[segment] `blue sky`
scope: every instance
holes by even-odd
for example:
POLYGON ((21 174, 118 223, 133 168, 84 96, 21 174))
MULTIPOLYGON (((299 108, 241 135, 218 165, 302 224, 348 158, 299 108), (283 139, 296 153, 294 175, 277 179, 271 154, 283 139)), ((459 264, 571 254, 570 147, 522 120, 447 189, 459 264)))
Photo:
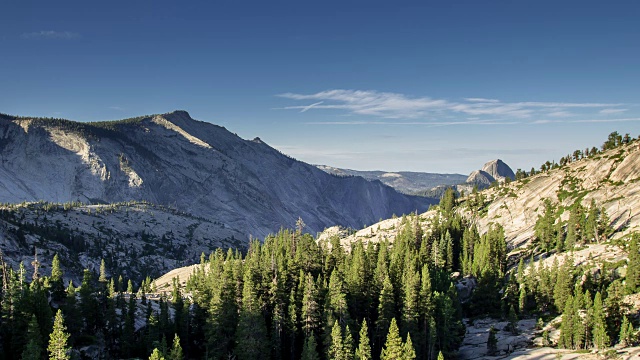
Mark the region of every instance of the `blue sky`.
POLYGON ((468 173, 492 158, 500 158, 515 168, 529 169, 573 151, 601 144, 611 131, 640 135, 640 4, 636 1, 384 1, 255 1, 109 1, 4 1, 0 6, 3 22, 0 31, 0 113, 61 117, 84 121, 116 119, 184 108, 195 118, 219 124, 245 138, 261 137, 265 142, 305 162, 364 170, 377 169, 468 173))

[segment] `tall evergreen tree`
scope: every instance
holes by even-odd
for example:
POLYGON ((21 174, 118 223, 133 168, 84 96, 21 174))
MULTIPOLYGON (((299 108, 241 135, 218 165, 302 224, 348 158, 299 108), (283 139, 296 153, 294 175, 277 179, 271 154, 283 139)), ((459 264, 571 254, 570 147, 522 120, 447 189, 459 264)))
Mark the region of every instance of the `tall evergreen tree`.
POLYGON ((631 238, 628 250, 628 262, 625 282, 628 293, 634 293, 640 291, 640 255, 638 247, 638 235, 634 234, 631 238))
POLYGON ((318 355, 317 348, 317 343, 315 339, 315 335, 311 333, 309 337, 308 335, 305 339, 304 345, 301 357, 301 360, 320 360, 320 356, 318 355))
POLYGON ((595 296, 593 308, 594 309, 593 316, 593 343, 596 348, 600 350, 607 348, 610 344, 610 339, 607 332, 604 309, 603 308, 602 297, 599 291, 595 296))
POLYGON ((80 307, 82 316, 84 320, 84 331, 87 333, 95 333, 98 324, 97 320, 100 318, 98 306, 96 298, 94 295, 93 277, 91 271, 86 268, 83 273, 83 280, 79 291, 80 299, 80 307))
POLYGON ((381 355, 381 360, 402 360, 404 355, 404 346, 401 339, 395 318, 393 318, 390 325, 389 330, 384 348, 381 355))
POLYGON ((330 345, 328 349, 327 356, 328 359, 343 360, 347 360, 347 355, 344 348, 342 332, 341 327, 336 319, 332 328, 331 337, 331 341, 330 345))
POLYGON ((628 319, 626 316, 624 316, 622 324, 620 328, 619 339, 619 343, 623 346, 629 346, 632 344, 634 335, 634 330, 633 325, 628 319))
POLYGON ((58 310, 56 314, 53 327, 53 331, 50 335, 48 347, 49 357, 50 360, 69 360, 70 358, 69 352, 70 348, 68 347, 67 342, 69 335, 66 331, 66 328, 64 324, 64 319, 61 310, 58 310))
POLYGON ((554 244, 556 237, 555 229, 554 225, 556 218, 555 209, 553 205, 549 199, 544 199, 544 209, 543 213, 539 216, 537 221, 535 225, 535 235, 539 243, 543 249, 547 252, 551 250, 554 244))
POLYGON ((369 339, 368 328, 366 320, 363 320, 361 328, 359 334, 359 344, 357 349, 355 353, 355 360, 372 360, 372 352, 369 339))
POLYGON ((556 273, 556 280, 554 285, 553 292, 554 303, 559 312, 560 311, 565 308, 565 303, 567 299, 570 295, 572 291, 573 283, 573 273, 572 275, 573 265, 574 261, 572 256, 567 256, 569 257, 565 257, 563 264, 560 268, 556 273))
POLYGON ((517 335, 519 334, 518 323, 518 317, 513 306, 514 305, 512 305, 509 310, 508 319, 508 323, 509 329, 513 335, 517 335))
POLYGON ((57 253, 53 256, 52 264, 50 281, 52 297, 54 301, 61 301, 65 296, 65 292, 63 280, 63 273, 61 269, 59 257, 57 253))
POLYGON ((403 346, 403 360, 415 360, 416 358, 416 354, 411 338, 410 334, 407 334, 407 340, 403 346))
POLYGON ((378 344, 377 348, 380 349, 382 344, 388 333, 390 324, 395 318, 395 304, 393 287, 389 276, 386 276, 383 283, 383 287, 379 295, 378 316, 376 323, 376 330, 375 343, 378 344))
POLYGON ((21 360, 41 360, 42 356, 43 348, 43 344, 40 331, 36 317, 32 314, 32 318, 29 324, 27 335, 28 341, 22 353, 21 360))
POLYGON ((578 296, 573 297, 572 315, 573 321, 573 334, 572 338, 573 342, 573 349, 580 349, 584 347, 584 343, 585 339, 584 337, 585 331, 585 325, 582 318, 580 314, 581 306, 581 294, 576 295, 578 296))
POLYGON ((164 356, 163 356, 158 348, 154 348, 149 358, 149 360, 165 360, 164 356))
POLYGON ((497 354, 498 347, 497 346, 498 343, 496 335, 497 330, 493 328, 493 325, 489 330, 488 338, 487 343, 487 354, 491 356, 493 356, 497 354))
POLYGON ((268 334, 264 318, 261 313, 259 300, 257 295, 255 286, 253 282, 251 272, 245 272, 243 290, 242 303, 236 336, 236 353, 239 360, 264 359, 268 359, 270 354, 268 339, 268 334))
POLYGON ((318 289, 311 273, 306 273, 304 280, 304 290, 302 300, 302 313, 301 320, 303 333, 307 336, 318 329, 320 317, 320 309, 318 301, 318 289))
POLYGON ((564 310, 562 316, 561 328, 560 337, 558 341, 558 346, 563 348, 570 349, 574 348, 573 344, 573 340, 574 322, 580 319, 574 319, 573 314, 573 298, 570 294, 565 303, 564 310))
POLYGON ((343 342, 343 350, 344 356, 346 360, 353 360, 355 355, 354 352, 355 352, 353 336, 352 335, 349 325, 345 326, 345 330, 343 342))
POLYGON ((171 351, 170 352, 167 357, 167 360, 183 360, 184 358, 183 351, 180 343, 180 339, 177 333, 174 337, 171 351))
POLYGON ((403 292, 402 303, 403 305, 401 314, 402 314, 401 323, 403 336, 410 332, 415 334, 418 330, 418 324, 420 316, 420 299, 419 297, 421 281, 421 276, 419 272, 414 272, 410 267, 405 271, 405 275, 403 278, 403 292))

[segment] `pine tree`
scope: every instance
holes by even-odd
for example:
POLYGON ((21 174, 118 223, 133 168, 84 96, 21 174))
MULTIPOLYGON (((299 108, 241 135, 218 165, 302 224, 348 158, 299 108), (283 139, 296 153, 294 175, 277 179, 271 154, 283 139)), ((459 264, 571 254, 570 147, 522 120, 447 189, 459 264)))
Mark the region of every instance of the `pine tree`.
POLYGON ((564 348, 569 349, 573 349, 573 330, 574 324, 573 311, 573 297, 570 295, 568 299, 566 300, 564 310, 562 316, 561 328, 560 337, 558 341, 558 346, 564 348))
POLYGON ((211 300, 206 304, 208 311, 207 323, 205 328, 208 347, 209 355, 218 358, 227 355, 231 351, 235 338, 235 334, 238 324, 238 312, 235 287, 236 283, 233 275, 232 260, 228 258, 224 261, 224 255, 220 253, 220 269, 211 270, 209 274, 209 278, 212 283, 211 300))
MULTIPOLYGON (((325 312, 329 312, 332 319, 338 320, 339 323, 343 326, 349 322, 349 314, 344 283, 337 269, 333 269, 329 281, 329 285, 327 297, 328 303, 325 308, 325 312)), ((327 325, 332 326, 332 323, 327 325)))
POLYGON ((101 262, 99 272, 99 277, 98 281, 101 283, 106 283, 108 280, 106 274, 106 267, 104 259, 101 259, 101 262))
POLYGON ((498 344, 496 334, 497 330, 492 326, 489 330, 489 332, 487 344, 487 353, 489 356, 493 356, 498 353, 497 352, 498 349, 497 344, 498 344))
POLYGON ((519 296, 518 303, 519 313, 522 314, 524 313, 526 308, 527 298, 526 287, 523 285, 521 285, 519 291, 519 296))
POLYGON ((634 234, 631 239, 629 246, 628 264, 627 268, 626 279, 626 287, 629 293, 634 293, 640 291, 640 255, 638 247, 638 235, 634 234))
POLYGON ((384 280, 382 289, 379 296, 378 314, 378 318, 376 322, 376 343, 379 344, 376 349, 380 349, 380 345, 382 344, 388 333, 390 324, 395 317, 395 306, 393 286, 388 275, 387 275, 384 280))
POLYGON ((381 355, 381 360, 402 360, 404 355, 404 347, 399 332, 395 318, 393 318, 390 325, 389 330, 384 348, 381 355))
POLYGON ((518 318, 514 308, 513 305, 511 305, 508 316, 509 328, 509 329, 513 335, 517 335, 519 334, 518 325, 518 318))
POLYGON ((149 360, 165 360, 158 348, 154 348, 149 358, 149 360))
POLYGON ((593 324, 593 313, 594 315, 593 303, 590 292, 586 290, 583 296, 583 305, 585 309, 585 315, 583 320, 584 330, 583 343, 584 341, 584 347, 587 348, 591 347, 592 342, 593 324))
POLYGON ((54 301, 61 301, 65 296, 65 292, 63 280, 63 273, 60 266, 60 262, 57 252, 53 258, 52 263, 51 276, 50 281, 51 287, 52 297, 54 301))
POLYGON ((268 334, 264 318, 260 311, 260 306, 252 278, 250 271, 246 271, 244 277, 242 303, 236 336, 236 352, 238 359, 242 360, 261 359, 266 359, 270 356, 268 338, 268 334))
POLYGON ((35 315, 32 315, 32 318, 28 326, 27 336, 28 340, 27 344, 23 350, 21 360, 40 360, 42 356, 42 350, 43 352, 42 343, 40 329, 35 315))
POLYGON ((172 348, 167 358, 167 360, 183 360, 184 358, 183 352, 182 348, 180 344, 180 339, 177 334, 175 334, 172 348))
POLYGON ((353 360, 354 358, 354 341, 348 324, 345 328, 345 332, 343 344, 343 348, 344 358, 347 360, 353 360))
POLYGON ((332 328, 331 337, 331 341, 330 345, 328 349, 327 358, 337 360, 346 360, 346 355, 344 351, 344 347, 341 327, 336 319, 332 328))
POLYGON ((306 337, 301 357, 301 360, 320 360, 320 356, 318 355, 317 348, 317 343, 315 339, 315 335, 313 333, 306 337))
POLYGON ((414 272, 410 265, 405 272, 405 276, 403 276, 403 293, 402 302, 403 306, 401 314, 402 314, 401 320, 402 334, 406 334, 410 332, 417 333, 418 329, 418 323, 420 315, 420 300, 419 295, 421 283, 421 276, 419 272, 414 272))
POLYGON ((535 235, 537 240, 545 251, 550 251, 556 236, 554 224, 556 217, 555 210, 553 205, 549 199, 545 199, 544 204, 544 211, 542 215, 539 215, 538 219, 535 225, 535 235))
POLYGON ((610 340, 607 332, 606 325, 605 316, 603 308, 601 292, 597 292, 595 296, 593 308, 594 308, 593 319, 593 343, 595 347, 599 350, 607 348, 610 344, 610 340))
POLYGON ((622 324, 620 328, 619 339, 619 343, 623 346, 629 346, 631 342, 631 339, 633 335, 633 327, 626 316, 624 316, 622 324))
POLYGON ((440 350, 438 354, 437 360, 445 360, 443 353, 440 350))
POLYGON ((582 297, 579 291, 573 299, 572 313, 573 321, 573 337, 572 335, 573 345, 574 349, 580 349, 584 347, 584 343, 585 325, 580 315, 581 305, 582 301, 582 297))
POLYGON ((407 334, 407 340, 405 344, 403 346, 403 360, 415 360, 416 358, 416 354, 411 338, 410 334, 407 334))
POLYGON ((302 301, 302 315, 301 320, 303 332, 307 336, 319 328, 320 311, 318 301, 318 290, 311 273, 307 273, 304 282, 304 291, 302 301))
POLYGON ((94 295, 94 291, 92 275, 90 270, 85 269, 83 273, 83 280, 79 292, 81 313, 84 320, 84 331, 88 333, 93 333, 96 329, 97 325, 97 321, 100 317, 96 298, 94 295))
POLYGON ((67 360, 71 358, 68 353, 70 349, 67 345, 67 341, 69 337, 69 333, 66 333, 66 328, 64 324, 64 320, 63 315, 61 310, 58 310, 56 314, 54 322, 53 331, 50 335, 49 345, 47 349, 49 353, 49 360, 67 360))
POLYGON ((573 281, 573 276, 572 272, 574 261, 572 255, 567 257, 566 256, 562 265, 556 274, 556 279, 555 284, 553 290, 553 294, 554 302, 559 312, 565 307, 565 303, 572 291, 573 281))
POLYGON ((359 333, 359 344, 357 349, 355 353, 355 360, 372 360, 372 355, 369 337, 368 332, 368 328, 366 320, 363 320, 360 332, 359 333))

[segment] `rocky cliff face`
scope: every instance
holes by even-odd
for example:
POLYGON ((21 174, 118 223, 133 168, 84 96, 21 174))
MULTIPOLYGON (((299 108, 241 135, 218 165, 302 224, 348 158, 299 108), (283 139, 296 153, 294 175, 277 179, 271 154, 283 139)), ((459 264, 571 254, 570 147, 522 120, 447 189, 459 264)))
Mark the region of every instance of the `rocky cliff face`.
POLYGON ((400 194, 379 182, 370 182, 358 177, 343 178, 330 175, 312 166, 285 156, 258 139, 251 141, 243 140, 222 127, 194 120, 184 110, 171 113, 106 123, 80 123, 63 120, 30 119, 0 116, 0 202, 11 203, 30 201, 109 203, 134 200, 170 206, 195 216, 213 219, 236 231, 261 237, 282 227, 293 227, 300 216, 306 224, 308 231, 315 232, 335 224, 358 227, 389 216, 428 208, 429 200, 400 194))
POLYGON ((515 180, 515 175, 510 167, 500 159, 496 159, 485 163, 481 170, 473 171, 466 180, 466 184, 471 185, 476 185, 481 189, 489 187, 494 181, 504 181, 507 177, 511 180, 515 180))
POLYGON ((511 180, 515 180, 515 175, 511 168, 505 163, 501 159, 496 159, 486 163, 481 170, 487 173, 497 180, 501 180, 506 178, 510 178, 511 180))

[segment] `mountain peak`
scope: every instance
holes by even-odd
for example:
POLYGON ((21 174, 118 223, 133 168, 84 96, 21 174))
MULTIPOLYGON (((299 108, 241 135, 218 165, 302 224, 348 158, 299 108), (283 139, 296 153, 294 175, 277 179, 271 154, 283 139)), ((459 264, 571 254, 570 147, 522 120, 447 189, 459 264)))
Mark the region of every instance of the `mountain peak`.
POLYGON ((515 180, 515 175, 512 169, 505 163, 501 159, 496 159, 485 163, 481 170, 489 174, 495 179, 511 178, 511 180, 515 180))
POLYGON ((159 115, 168 118, 177 117, 184 119, 187 119, 194 120, 186 110, 175 110, 165 114, 159 115))

